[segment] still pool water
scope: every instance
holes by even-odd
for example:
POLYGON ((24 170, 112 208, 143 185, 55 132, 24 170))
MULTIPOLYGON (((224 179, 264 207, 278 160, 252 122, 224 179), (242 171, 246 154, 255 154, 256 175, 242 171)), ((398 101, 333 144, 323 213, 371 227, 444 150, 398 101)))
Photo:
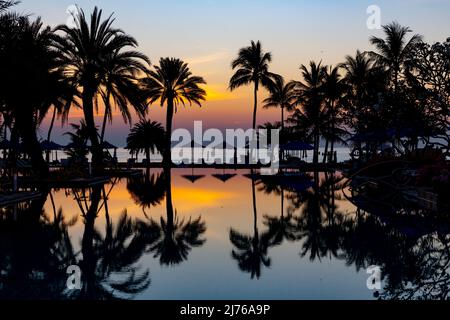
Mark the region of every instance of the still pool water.
POLYGON ((359 207, 345 197, 351 195, 340 173, 276 178, 251 175, 248 171, 174 170, 164 173, 153 168, 141 177, 114 179, 109 184, 84 190, 60 189, 51 191, 43 199, 0 210, 0 299, 19 297, 45 299, 88 298, 163 299, 374 299, 379 296, 387 299, 424 298, 435 299, 448 297, 450 285, 450 236, 447 228, 424 227, 418 220, 425 214, 423 210, 405 207, 394 210, 400 219, 387 218, 382 204, 372 212, 369 207, 359 207), (81 290, 67 290, 67 268, 71 265, 79 266, 81 290), (369 266, 379 266, 381 290, 368 289, 367 283, 369 266))

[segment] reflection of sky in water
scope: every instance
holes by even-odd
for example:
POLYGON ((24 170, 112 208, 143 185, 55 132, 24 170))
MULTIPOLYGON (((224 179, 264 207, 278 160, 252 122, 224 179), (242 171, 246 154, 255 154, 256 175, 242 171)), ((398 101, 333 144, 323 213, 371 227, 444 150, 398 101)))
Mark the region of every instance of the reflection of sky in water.
MULTIPOLYGON (((174 170, 172 177, 173 206, 178 218, 188 220, 201 216, 206 224, 206 231, 203 237, 207 240, 203 246, 192 249, 187 260, 178 265, 169 267, 160 266, 159 260, 150 253, 143 256, 139 263, 144 268, 150 268, 151 286, 135 298, 142 299, 322 299, 348 298, 357 299, 369 299, 373 296, 366 286, 367 275, 364 270, 357 273, 354 266, 345 267, 345 261, 327 257, 311 262, 308 254, 301 259, 302 242, 288 242, 284 241, 282 245, 268 248, 268 255, 271 259, 271 267, 262 267, 260 279, 251 279, 250 274, 240 271, 236 261, 231 257, 232 245, 229 238, 230 227, 242 233, 252 235, 253 231, 252 185, 251 180, 239 174, 225 183, 211 176, 216 171, 204 170, 196 170, 195 174, 206 176, 193 184, 181 176, 191 174, 191 170, 174 170)), ((116 223, 122 211, 127 210, 130 217, 145 220, 142 209, 134 203, 126 187, 127 182, 124 178, 115 185, 109 197, 108 205, 111 216, 116 223)), ((273 217, 280 216, 281 196, 256 191, 259 233, 263 233, 267 228, 263 223, 263 217, 267 215, 273 217)), ((80 214, 76 202, 66 197, 64 191, 59 191, 54 194, 56 208, 62 207, 67 218, 80 214)), ((79 248, 83 231, 82 218, 69 230, 75 247, 79 248)), ((147 215, 157 221, 166 215, 164 199, 159 206, 144 209, 147 215)), ((348 203, 337 200, 341 212, 353 212, 354 208, 348 203)), ((97 229, 104 233, 104 216, 103 210, 96 222, 97 229)), ((285 215, 289 209, 290 202, 286 199, 284 203, 285 215)), ((46 207, 47 214, 52 212, 51 203, 47 202, 46 207)), ((299 210, 293 213, 298 214, 299 210)))

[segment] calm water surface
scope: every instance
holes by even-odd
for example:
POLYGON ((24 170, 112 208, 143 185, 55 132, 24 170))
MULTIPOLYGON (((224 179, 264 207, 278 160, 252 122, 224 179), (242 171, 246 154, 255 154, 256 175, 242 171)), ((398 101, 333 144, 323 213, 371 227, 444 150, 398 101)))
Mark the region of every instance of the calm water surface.
POLYGON ((0 224, 0 297, 61 298, 189 299, 373 299, 380 294, 384 298, 405 298, 412 297, 441 298, 446 296, 450 287, 449 272, 449 236, 446 228, 419 228, 422 211, 408 208, 401 208, 403 218, 393 221, 383 216, 383 206, 377 206, 380 212, 370 213, 368 208, 359 209, 344 197, 342 189, 344 181, 339 173, 280 178, 251 176, 248 171, 178 170, 164 173, 155 168, 141 177, 117 179, 108 184, 88 190, 52 190, 45 199, 2 210, 0 224), (79 265, 83 274, 83 290, 66 290, 67 277, 66 270, 68 265, 79 265), (375 292, 367 288, 367 266, 378 265, 382 270, 382 290, 375 292))

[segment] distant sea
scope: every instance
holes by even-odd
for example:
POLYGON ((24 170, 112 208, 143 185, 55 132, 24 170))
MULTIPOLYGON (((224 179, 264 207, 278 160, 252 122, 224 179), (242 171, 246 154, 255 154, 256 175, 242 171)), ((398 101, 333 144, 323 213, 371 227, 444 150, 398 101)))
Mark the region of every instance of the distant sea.
MULTIPOLYGON (((350 149, 347 147, 338 147, 334 149, 337 153, 337 158, 338 162, 346 161, 350 159, 350 149)), ((127 162, 127 160, 131 158, 131 157, 127 149, 122 148, 118 148, 117 151, 117 157, 119 162, 127 162)), ((157 154, 151 154, 151 162, 161 162, 162 157, 159 153, 157 154)), ((59 160, 67 158, 67 156, 64 151, 59 151, 57 152, 59 160)), ((304 161, 311 162, 312 160, 313 154, 312 150, 307 152, 307 157, 304 161)), ((138 163, 145 159, 145 156, 142 152, 138 157, 138 163)), ((321 155, 320 160, 323 157, 322 152, 325 151, 321 147, 321 155)), ((52 153, 52 160, 53 158, 55 153, 52 153)), ((111 149, 111 155, 113 155, 113 151, 111 149)))

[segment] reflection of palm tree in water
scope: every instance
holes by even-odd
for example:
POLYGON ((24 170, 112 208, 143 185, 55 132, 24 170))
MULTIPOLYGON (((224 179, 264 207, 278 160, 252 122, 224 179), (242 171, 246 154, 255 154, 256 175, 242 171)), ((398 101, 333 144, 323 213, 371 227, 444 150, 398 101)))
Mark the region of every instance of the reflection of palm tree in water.
POLYGON ((256 199, 255 180, 252 175, 252 188, 253 210, 253 236, 244 235, 233 229, 230 230, 230 240, 236 250, 232 250, 232 256, 238 263, 239 268, 243 271, 250 273, 252 280, 255 276, 258 280, 261 275, 261 266, 270 267, 271 263, 271 259, 267 255, 270 242, 270 236, 268 232, 260 234, 258 229, 256 199))
POLYGON ((47 198, 47 192, 43 191, 43 196, 26 204, 21 204, 14 207, 0 210, 0 298, 9 299, 58 299, 63 298, 63 291, 65 287, 67 275, 65 271, 67 266, 73 264, 75 260, 68 232, 68 227, 74 224, 75 220, 66 222, 60 209, 56 214, 53 222, 45 213, 43 207, 47 198))
POLYGON ((148 251, 153 253, 155 257, 159 257, 159 260, 162 265, 172 265, 179 264, 188 259, 189 252, 195 247, 202 246, 206 241, 200 237, 207 231, 205 224, 200 217, 194 220, 190 219, 187 221, 179 218, 174 210, 172 200, 171 175, 171 169, 164 169, 164 178, 166 190, 166 220, 162 216, 159 223, 152 219, 145 225, 144 229, 147 236, 147 242, 149 245, 148 251))
POLYGON ((135 203, 141 207, 146 218, 150 218, 145 210, 150 208, 161 204, 165 197, 166 185, 165 178, 164 174, 150 174, 150 169, 147 169, 144 177, 140 176, 136 177, 132 177, 128 180, 127 185, 127 189, 135 202, 135 203))
POLYGON ((108 211, 106 193, 100 185, 91 189, 90 204, 84 207, 88 200, 77 198, 81 209, 88 208, 82 214, 85 223, 80 252, 75 252, 67 229, 76 223, 76 218, 66 222, 62 209, 57 211, 54 205, 53 220, 43 211, 48 193, 44 193, 42 197, 27 204, 18 205, 16 208, 0 211, 0 297, 10 298, 57 299, 96 299, 129 298, 147 288, 150 282, 148 270, 139 273, 136 263, 145 251, 146 242, 139 229, 139 223, 133 221, 124 213, 116 224, 112 223, 108 211), (66 285, 68 278, 66 271, 70 265, 79 265, 81 269, 82 290, 68 290, 66 285), (106 227, 104 236, 94 228, 95 222, 101 208, 105 208, 106 227), (102 197, 104 201, 100 208, 102 197))
POLYGON ((283 185, 278 181, 269 177, 265 179, 263 178, 259 181, 258 186, 259 186, 258 191, 261 191, 267 194, 274 194, 280 196, 280 217, 274 217, 266 215, 264 217, 264 224, 268 227, 269 231, 268 232, 270 236, 270 245, 273 246, 282 244, 284 240, 292 241, 296 240, 295 230, 295 226, 293 222, 293 216, 290 210, 286 216, 285 213, 284 203, 285 197, 285 189, 283 185))
POLYGON ((324 179, 320 179, 318 172, 314 173, 314 186, 302 192, 292 193, 289 196, 294 209, 300 209, 301 213, 296 219, 297 223, 296 229, 298 239, 303 239, 301 256, 303 257, 310 253, 310 260, 313 261, 317 258, 320 259, 328 255, 336 257, 339 255, 338 251, 339 247, 340 227, 342 223, 342 213, 338 211, 335 203, 336 195, 336 190, 340 190, 340 183, 341 179, 334 174, 324 173, 324 179))
POLYGON ((85 226, 82 241, 82 246, 81 250, 83 258, 80 262, 83 278, 83 285, 79 297, 85 299, 102 299, 129 298, 147 288, 150 282, 148 269, 140 273, 136 264, 145 251, 146 244, 145 239, 139 231, 139 223, 131 220, 124 211, 115 227, 111 220, 108 211, 106 194, 103 187, 93 187, 91 193, 91 200, 89 208, 84 216, 85 226), (101 235, 94 227, 102 197, 104 202, 106 225, 105 237, 101 235))

